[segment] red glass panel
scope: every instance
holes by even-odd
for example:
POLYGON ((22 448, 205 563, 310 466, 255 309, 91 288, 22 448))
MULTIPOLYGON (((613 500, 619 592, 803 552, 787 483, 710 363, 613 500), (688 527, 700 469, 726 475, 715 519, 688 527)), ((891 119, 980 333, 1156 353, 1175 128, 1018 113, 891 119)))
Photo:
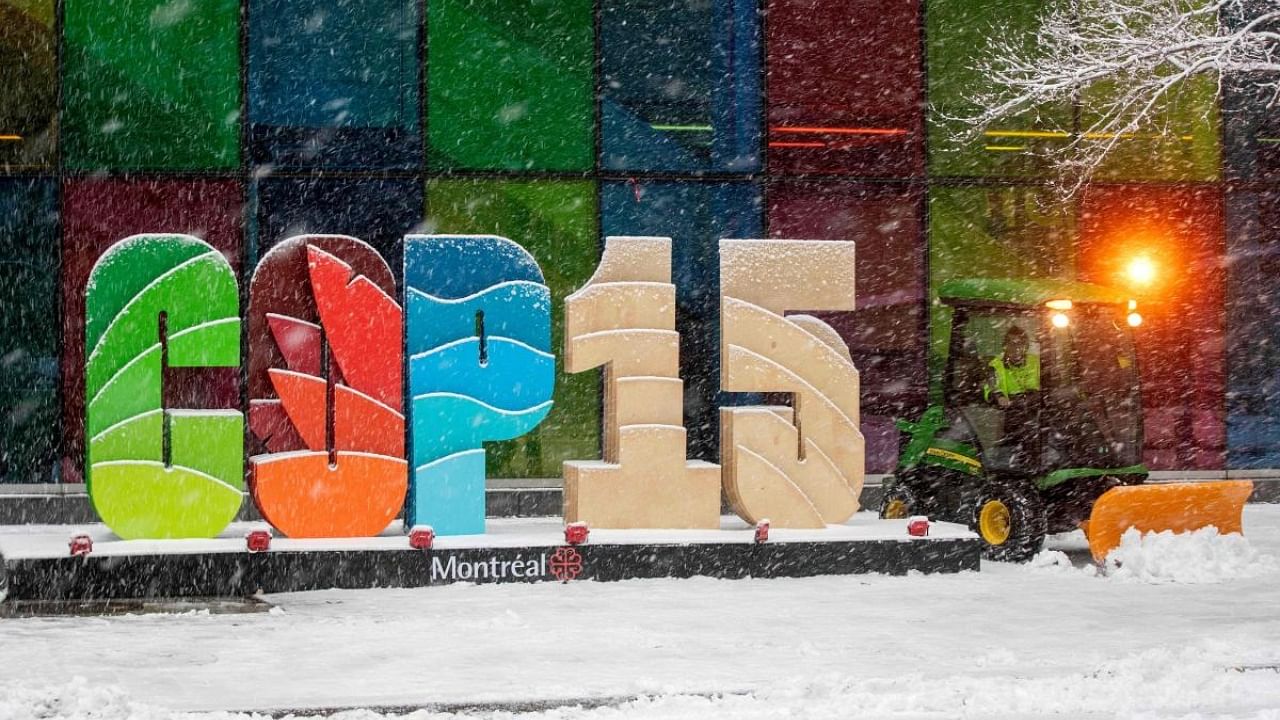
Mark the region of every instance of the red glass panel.
POLYGON ((1225 282, 1222 201, 1218 188, 1122 187, 1092 187, 1081 202, 1080 279, 1127 289, 1135 298, 1144 323, 1137 329, 1146 431, 1145 462, 1154 469, 1216 469, 1225 467, 1225 282), (1152 270, 1145 282, 1138 264, 1144 259, 1152 270))
POLYGON ((920 2, 913 0, 769 0, 767 20, 768 158, 770 172, 844 174, 884 177, 923 176, 923 112, 920 22, 920 2))
POLYGON ((774 238, 856 240, 856 300, 858 309, 850 313, 816 313, 841 333, 860 372, 862 399, 862 430, 867 441, 867 472, 890 473, 898 457, 898 434, 892 422, 900 417, 914 419, 923 411, 927 396, 926 340, 924 320, 925 254, 922 231, 923 197, 920 189, 843 183, 786 182, 769 186, 769 232, 774 238))
MULTIPOLYGON (((63 417, 66 439, 63 446, 63 482, 82 482, 84 446, 84 286, 97 259, 116 241, 137 233, 186 233, 203 239, 221 251, 238 273, 240 269, 243 192, 240 183, 232 180, 183 180, 143 181, 119 179, 65 181, 64 190, 62 257, 63 347, 63 417)), ((240 403, 239 372, 237 368, 173 368, 166 370, 165 407, 238 408, 240 403)))

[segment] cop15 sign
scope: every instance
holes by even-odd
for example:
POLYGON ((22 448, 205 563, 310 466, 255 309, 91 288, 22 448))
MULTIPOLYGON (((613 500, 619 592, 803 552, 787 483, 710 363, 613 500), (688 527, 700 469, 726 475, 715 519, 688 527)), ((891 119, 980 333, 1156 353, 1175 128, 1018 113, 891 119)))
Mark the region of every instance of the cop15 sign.
MULTIPOLYGON (((551 411, 557 360, 551 349, 551 296, 537 261, 516 243, 497 236, 406 236, 402 294, 385 260, 369 244, 345 235, 303 235, 284 240, 263 257, 251 280, 243 322, 235 271, 213 247, 189 235, 149 234, 124 238, 99 258, 86 287, 87 490, 102 521, 125 539, 214 537, 237 515, 246 485, 263 518, 289 537, 359 537, 379 534, 403 511, 406 527, 429 523, 441 535, 484 533, 485 442, 515 438, 534 429, 551 411), (166 369, 237 366, 247 359, 248 412, 165 406, 166 369), (245 457, 246 438, 260 451, 245 457)), ((722 490, 737 513, 751 522, 767 516, 775 527, 820 527, 845 520, 856 510, 863 477, 863 440, 858 428, 858 375, 840 335, 818 318, 795 311, 853 310, 853 246, 852 242, 731 240, 721 241, 721 383, 726 391, 791 393, 796 401, 787 406, 734 407, 721 410, 722 466, 686 458, 670 238, 610 237, 595 275, 565 302, 565 372, 604 371, 602 459, 565 462, 565 518, 599 527, 717 528, 722 490)))

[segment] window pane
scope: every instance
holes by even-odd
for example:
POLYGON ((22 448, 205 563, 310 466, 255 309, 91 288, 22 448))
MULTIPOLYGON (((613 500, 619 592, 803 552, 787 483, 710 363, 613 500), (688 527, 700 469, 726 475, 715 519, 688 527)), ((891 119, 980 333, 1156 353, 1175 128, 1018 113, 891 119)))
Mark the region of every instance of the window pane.
POLYGON ((719 240, 726 238, 758 238, 763 234, 759 185, 750 183, 656 182, 605 182, 602 193, 604 235, 664 236, 673 238, 672 274, 677 293, 676 326, 680 336, 680 370, 684 385, 684 413, 690 459, 718 460, 718 407, 760 400, 759 396, 721 393, 719 371, 719 240))
POLYGON ((32 180, 0 180, 0 308, 4 309, 0 316, 0 483, 49 483, 58 481, 57 463, 60 435, 58 400, 58 257, 56 185, 51 179, 32 180))
POLYGON ((428 4, 429 99, 428 103, 431 164, 441 168, 565 171, 584 171, 593 168, 593 25, 591 0, 432 0, 428 4))
POLYGON ((952 135, 966 127, 943 116, 969 116, 981 110, 973 98, 992 89, 992 79, 975 68, 990 40, 994 28, 1000 27, 1006 40, 1020 40, 1024 47, 1032 47, 1039 14, 1047 5, 1041 0, 927 0, 927 32, 928 99, 932 109, 929 120, 930 173, 934 175, 972 176, 1038 177, 1047 174, 1047 165, 1042 153, 1062 144, 1071 126, 1071 113, 1068 107, 1045 107, 994 126, 984 135, 972 140, 954 140, 952 135))
MULTIPOLYGON (((552 296, 552 349, 558 356, 563 350, 563 299, 585 283, 594 271, 600 254, 595 226, 596 208, 594 184, 584 181, 440 180, 428 183, 429 220, 427 232, 453 234, 494 234, 509 238, 529 251, 539 263, 552 296)), ((553 410, 534 431, 510 441, 486 444, 488 477, 560 478, 563 460, 598 458, 600 425, 600 381, 598 372, 564 374, 558 364, 553 410)))
MULTIPOLYGON (((62 304, 63 422, 65 434, 62 474, 63 482, 81 482, 84 457, 84 288, 93 266, 106 249, 127 236, 140 233, 183 233, 198 236, 222 252, 238 273, 241 266, 241 224, 244 188, 235 180, 105 180, 71 180, 64 183, 62 258, 62 304)), ((199 408, 239 408, 240 388, 238 368, 172 368, 166 374, 165 401, 167 406, 199 408)))
POLYGON ((923 175, 923 96, 920 49, 920 3, 897 0, 848 0, 833 3, 820 0, 770 0, 768 7, 768 66, 769 170, 784 173, 804 172, 889 177, 908 177, 923 175))
POLYGON ((815 313, 834 327, 849 346, 851 355, 860 372, 862 428, 866 441, 868 473, 889 473, 894 468, 899 452, 899 436, 894 419, 916 419, 925 410, 927 378, 925 365, 923 203, 922 193, 915 189, 842 183, 813 183, 792 182, 773 184, 769 190, 769 231, 771 236, 798 239, 856 240, 856 311, 840 313, 815 313))
MULTIPOLYGON (((1135 132, 1122 136, 1098 168, 1094 179, 1112 181, 1153 180, 1216 180, 1220 172, 1220 116, 1217 98, 1217 81, 1209 78, 1199 78, 1182 84, 1154 109, 1149 119, 1135 132)), ((1105 87, 1086 94, 1081 110, 1081 123, 1086 128, 1093 124, 1102 100, 1117 91, 1105 87)))
POLYGON ((56 133, 53 123, 55 113, 57 80, 56 73, 53 0, 38 0, 30 1, 0 0, 0 169, 40 168, 52 165, 56 133))
POLYGON ((421 23, 416 0, 254 0, 249 7, 248 95, 252 156, 255 163, 268 163, 288 167, 383 168, 417 168, 421 163, 418 37, 421 23))
POLYGON ((600 37, 604 79, 602 104, 603 166, 612 170, 749 172, 758 169, 761 122, 760 33, 756 0, 602 0, 600 37))
MULTIPOLYGON (((1276 110, 1273 93, 1266 90, 1269 84, 1273 87, 1274 76, 1262 71, 1255 74, 1241 74, 1225 78, 1225 88, 1223 96, 1225 173, 1230 178, 1276 181, 1280 179, 1280 113, 1276 110)), ((1223 23, 1231 27, 1238 27, 1274 8, 1274 0, 1247 0, 1228 6, 1223 13, 1223 23)), ((1280 33, 1280 18, 1273 17, 1271 22, 1258 25, 1258 30, 1280 33)))
MULTIPOLYGON (((971 116, 981 109, 974 98, 995 88, 993 77, 976 66, 987 57, 992 39, 1019 44, 1025 57, 1033 57, 1040 17, 1055 5, 1037 0, 928 0, 928 36, 929 100, 935 110, 930 117, 931 171, 937 175, 1044 177, 1050 172, 1049 161, 1060 160, 1073 136, 1089 130, 1118 91, 1116 83, 1096 83, 1083 92, 1076 109, 1067 102, 1039 107, 995 124, 974 140, 960 140, 951 136, 966 126, 944 116, 971 116)), ((1217 177, 1219 148, 1215 82, 1206 78, 1184 83, 1160 100, 1142 127, 1115 140, 1112 135, 1086 136, 1085 142, 1116 142, 1098 169, 1097 178, 1111 180, 1162 179, 1212 179, 1217 177)))
POLYGON ((66 165, 80 169, 203 169, 236 167, 239 162, 240 103, 239 0, 202 0, 198 2, 163 2, 159 0, 125 0, 113 3, 96 0, 64 0, 65 19, 63 144, 66 165))
POLYGON ((275 244, 292 236, 303 234, 342 234, 356 237, 371 245, 382 255, 398 279, 401 272, 403 235, 422 226, 422 189, 420 181, 407 179, 340 179, 322 178, 300 179, 270 178, 254 185, 255 225, 250 231, 249 263, 253 264, 275 244))
POLYGON ((1230 189, 1225 196, 1228 240, 1227 275, 1227 346, 1231 349, 1227 395, 1229 468, 1280 468, 1280 321, 1280 296, 1275 289, 1280 281, 1280 187, 1264 190, 1230 189))
POLYGON ((1225 395, 1224 299, 1225 273, 1223 266, 1222 203, 1219 189, 1114 186, 1091 188, 1080 203, 1079 273, 1082 279, 1127 290, 1137 299, 1143 322, 1135 333, 1141 374, 1146 433, 1145 460, 1153 469, 1213 469, 1225 467, 1224 399, 1225 395), (1135 281, 1128 268, 1136 257, 1146 257, 1154 267, 1153 279, 1146 284, 1135 281))
POLYGON ((1256 88, 1246 87, 1243 81, 1236 80, 1224 93, 1223 112, 1225 117, 1224 148, 1224 172, 1229 179, 1280 181, 1280 114, 1273 108, 1268 108, 1269 94, 1256 88))

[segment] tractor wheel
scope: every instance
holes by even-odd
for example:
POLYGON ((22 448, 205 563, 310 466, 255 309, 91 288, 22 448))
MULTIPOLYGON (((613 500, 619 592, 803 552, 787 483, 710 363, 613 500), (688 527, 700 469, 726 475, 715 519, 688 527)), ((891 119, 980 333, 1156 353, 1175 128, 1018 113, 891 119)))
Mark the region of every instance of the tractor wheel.
POLYGON ((1024 562, 1030 559, 1040 550, 1046 534, 1047 520, 1041 499, 1035 489, 1024 484, 1004 483, 990 483, 982 491, 975 506, 971 527, 986 543, 984 557, 990 560, 1010 562, 1024 562))
POLYGON ((904 485, 896 482, 893 486, 886 487, 880 504, 879 515, 880 519, 907 519, 916 513, 917 501, 913 493, 904 485))

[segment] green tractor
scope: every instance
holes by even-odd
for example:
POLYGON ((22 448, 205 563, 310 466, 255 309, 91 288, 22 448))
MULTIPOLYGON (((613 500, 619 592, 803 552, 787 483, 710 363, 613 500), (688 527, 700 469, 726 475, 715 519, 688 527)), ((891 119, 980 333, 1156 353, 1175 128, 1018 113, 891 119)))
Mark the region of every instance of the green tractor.
MULTIPOLYGON (((1237 528, 1244 498, 1218 487, 1175 485, 1144 486, 1141 492, 1109 494, 1106 513, 1098 499, 1113 489, 1142 486, 1149 474, 1142 462, 1143 414, 1133 330, 1142 320, 1133 301, 1109 288, 1079 283, 1012 280, 962 280, 943 283, 939 298, 950 310, 947 357, 940 384, 930 396, 936 399, 916 422, 898 421, 905 442, 894 475, 886 480, 880 513, 885 519, 917 515, 969 525, 986 543, 988 559, 1024 562, 1038 552, 1046 535, 1085 527, 1091 543, 1114 544, 1126 527, 1189 529, 1217 523, 1223 531, 1233 510, 1237 528)), ((1104 557, 1108 547, 1094 547, 1095 558, 1104 557)))

